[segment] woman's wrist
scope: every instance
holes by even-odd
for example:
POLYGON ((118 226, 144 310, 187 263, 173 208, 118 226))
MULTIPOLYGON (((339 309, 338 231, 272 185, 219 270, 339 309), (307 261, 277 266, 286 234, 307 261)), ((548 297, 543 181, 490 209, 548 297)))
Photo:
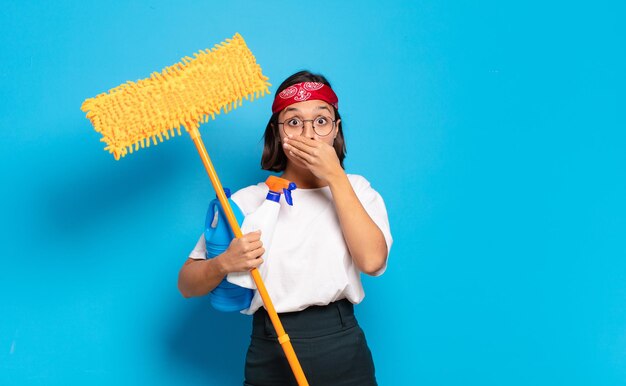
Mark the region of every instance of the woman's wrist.
POLYGON ((340 168, 338 171, 330 175, 327 179, 329 186, 332 189, 348 181, 347 176, 347 175, 344 170, 345 169, 340 168))
POLYGON ((228 252, 225 252, 211 259, 214 266, 214 270, 221 276, 225 276, 229 273, 227 268, 225 264, 224 263, 224 258, 223 256, 228 252))

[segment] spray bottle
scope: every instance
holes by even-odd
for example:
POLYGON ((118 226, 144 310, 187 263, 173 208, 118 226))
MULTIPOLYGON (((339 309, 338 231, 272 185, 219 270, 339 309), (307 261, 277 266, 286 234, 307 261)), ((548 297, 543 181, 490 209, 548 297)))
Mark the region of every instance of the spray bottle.
MULTIPOLYGON (((269 176, 265 182, 269 189, 266 199, 257 210, 247 215, 244 220, 241 229, 244 234, 261 229, 261 240, 265 252, 262 257, 264 262, 258 268, 262 278, 267 268, 267 262, 268 252, 270 251, 271 243, 280 208, 280 198, 282 193, 288 205, 293 206, 291 194, 292 190, 296 189, 296 184, 285 179, 274 176, 269 176)), ((226 280, 235 285, 246 288, 257 289, 249 272, 234 272, 228 274, 226 280)))
MULTIPOLYGON (((204 234, 206 243, 207 259, 213 258, 223 253, 228 247, 234 236, 225 216, 224 211, 218 199, 214 199, 209 205, 207 212, 205 223, 205 230, 204 234)), ((254 293, 251 289, 241 287, 230 283, 224 278, 218 286, 211 291, 209 295, 211 305, 217 310, 225 312, 240 311, 249 307, 254 293)), ((230 197, 230 190, 224 187, 224 192, 228 199, 238 224, 242 224, 244 216, 239 208, 230 197)))

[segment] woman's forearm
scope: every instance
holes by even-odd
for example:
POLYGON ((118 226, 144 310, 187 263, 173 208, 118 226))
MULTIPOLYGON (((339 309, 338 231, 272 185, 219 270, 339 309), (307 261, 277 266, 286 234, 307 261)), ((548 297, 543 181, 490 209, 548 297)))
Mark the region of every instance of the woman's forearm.
POLYGON ((201 260, 188 259, 179 272, 178 283, 178 288, 182 295, 186 298, 205 295, 219 285, 226 275, 226 273, 222 268, 219 260, 220 256, 211 259, 201 260))
POLYGON ((387 256, 387 246, 382 232, 370 217, 356 195, 345 172, 329 180, 329 184, 333 197, 334 204, 338 215, 342 231, 352 258, 359 269, 366 274, 373 274, 384 266, 387 256))

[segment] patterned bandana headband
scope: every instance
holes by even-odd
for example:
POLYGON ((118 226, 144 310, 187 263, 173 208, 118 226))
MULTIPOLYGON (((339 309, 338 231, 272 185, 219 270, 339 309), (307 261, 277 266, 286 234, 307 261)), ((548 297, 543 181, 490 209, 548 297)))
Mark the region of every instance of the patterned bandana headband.
POLYGON ((309 100, 322 100, 338 108, 338 98, 331 88, 320 82, 301 82, 286 88, 275 97, 272 107, 272 114, 280 111, 292 104, 309 100))

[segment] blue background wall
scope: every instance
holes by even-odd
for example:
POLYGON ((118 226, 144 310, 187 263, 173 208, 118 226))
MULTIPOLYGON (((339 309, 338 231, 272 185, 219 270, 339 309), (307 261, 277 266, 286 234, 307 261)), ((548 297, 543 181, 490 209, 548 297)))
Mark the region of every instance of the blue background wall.
MULTIPOLYGON (((5 2, 0 20, 0 173, 3 184, 0 193, 0 385, 140 384, 163 385, 240 385, 251 320, 247 316, 214 312, 205 298, 183 299, 176 289, 177 273, 202 229, 204 213, 213 192, 191 140, 183 136, 114 162, 79 108, 82 101, 128 80, 136 80, 240 32, 275 87, 289 74, 304 68, 326 73, 340 97, 348 145, 347 171, 365 175, 386 200, 395 242, 387 271, 381 278, 365 278, 366 299, 356 308, 375 358, 380 385, 616 385, 626 383, 626 144, 624 107, 626 34, 620 2, 517 2, 332 2, 170 2, 157 0, 150 2, 5 2)), ((235 189, 261 180, 267 175, 259 169, 262 130, 269 116, 271 98, 263 98, 201 127, 203 135, 223 182, 235 189)))

